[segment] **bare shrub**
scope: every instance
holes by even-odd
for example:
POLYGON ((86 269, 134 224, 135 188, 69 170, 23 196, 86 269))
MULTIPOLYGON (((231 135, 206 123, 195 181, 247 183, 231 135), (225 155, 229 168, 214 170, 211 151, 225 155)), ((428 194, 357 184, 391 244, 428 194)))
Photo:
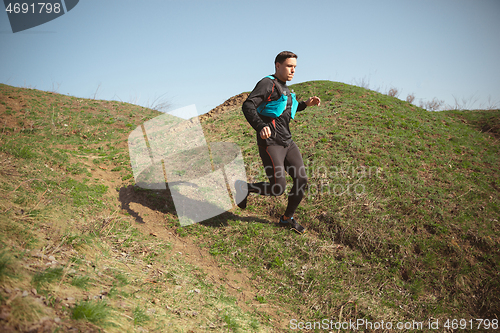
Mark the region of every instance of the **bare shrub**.
POLYGON ((149 98, 146 103, 145 107, 148 108, 161 112, 165 113, 171 108, 172 104, 163 98, 163 97, 166 93, 154 98, 152 102, 149 101, 149 98))
POLYGON ((173 105, 169 102, 165 101, 162 101, 155 104, 150 108, 152 109, 161 112, 166 113, 171 107, 173 105))
POLYGON ((54 93, 58 93, 59 91, 60 85, 61 85, 60 83, 56 83, 52 82, 52 89, 50 91, 54 93))
POLYGON ((359 87, 364 88, 368 90, 379 92, 381 92, 381 90, 380 86, 373 88, 370 87, 370 80, 365 77, 364 77, 360 79, 354 79, 350 82, 354 85, 359 87))
POLYGON ((454 100, 454 105, 447 105, 447 109, 460 110, 469 110, 473 108, 473 105, 477 103, 478 99, 478 97, 474 95, 472 95, 468 98, 461 98, 460 100, 455 96, 453 96, 454 100))
POLYGON ((413 93, 409 94, 408 95, 406 98, 406 101, 409 103, 413 103, 413 102, 415 99, 415 97, 413 93))
POLYGON ((486 106, 481 105, 480 108, 483 108, 487 110, 495 110, 500 109, 500 103, 497 101, 493 101, 491 95, 488 96, 488 101, 486 106))
POLYGON ((434 98, 430 101, 422 102, 424 101, 420 100, 419 105, 421 107, 429 111, 437 111, 443 106, 444 102, 443 100, 439 100, 436 98, 434 98))
POLYGON ((482 103, 477 107, 474 105, 479 101, 479 97, 474 94, 467 98, 463 98, 459 99, 457 97, 453 96, 455 102, 454 105, 448 105, 447 108, 455 110, 471 110, 475 109, 490 110, 495 110, 500 108, 500 103, 497 101, 493 101, 490 94, 486 103, 482 103))
POLYGON ((99 83, 94 94, 92 99, 94 99, 95 100, 97 96, 98 91, 101 85, 101 83, 99 83))
POLYGON ((362 88, 369 89, 370 84, 369 79, 366 79, 366 77, 364 77, 360 79, 354 79, 354 85, 355 85, 362 88))
POLYGON ((396 99, 399 95, 399 90, 396 88, 391 88, 387 93, 387 95, 391 97, 396 97, 396 99))
POLYGON ((139 100, 139 98, 136 92, 135 96, 130 95, 128 99, 127 103, 132 104, 133 104, 137 105, 139 100))

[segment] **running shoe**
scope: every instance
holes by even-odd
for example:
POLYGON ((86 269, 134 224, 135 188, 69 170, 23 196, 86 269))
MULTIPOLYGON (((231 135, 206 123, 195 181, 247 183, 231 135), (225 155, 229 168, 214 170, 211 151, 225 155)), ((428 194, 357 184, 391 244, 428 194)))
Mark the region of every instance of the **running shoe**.
POLYGON ((236 202, 238 207, 242 209, 245 209, 247 205, 248 191, 248 186, 246 182, 239 180, 238 179, 235 183, 235 188, 236 192, 235 199, 236 202))
POLYGON ((296 232, 300 234, 304 234, 306 231, 306 229, 302 226, 292 217, 291 217, 286 220, 283 219, 283 215, 282 217, 280 217, 279 225, 282 226, 287 227, 296 232))

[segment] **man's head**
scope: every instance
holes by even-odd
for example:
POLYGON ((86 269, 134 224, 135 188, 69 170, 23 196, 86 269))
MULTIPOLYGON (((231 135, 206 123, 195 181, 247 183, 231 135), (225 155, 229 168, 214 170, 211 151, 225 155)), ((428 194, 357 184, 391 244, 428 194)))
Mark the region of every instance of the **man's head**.
POLYGON ((292 52, 288 51, 283 51, 278 54, 275 59, 275 74, 278 79, 285 82, 292 80, 294 75, 296 64, 297 59, 297 55, 292 52))

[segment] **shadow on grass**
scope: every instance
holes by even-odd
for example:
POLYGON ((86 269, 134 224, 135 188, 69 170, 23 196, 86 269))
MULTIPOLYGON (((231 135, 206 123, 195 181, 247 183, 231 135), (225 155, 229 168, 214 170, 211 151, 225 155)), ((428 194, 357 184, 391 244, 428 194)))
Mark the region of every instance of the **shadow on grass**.
MULTIPOLYGON (((184 212, 188 217, 195 219, 198 215, 208 211, 216 211, 220 209, 212 204, 202 201, 194 200, 182 195, 178 192, 172 193, 174 190, 170 189, 181 183, 176 182, 172 183, 166 183, 166 190, 156 190, 145 189, 134 185, 130 185, 126 187, 122 187, 119 191, 119 200, 121 203, 121 208, 128 212, 139 223, 145 223, 141 215, 130 207, 133 202, 153 210, 167 214, 169 213, 175 216, 178 222, 177 213, 172 196, 173 193, 177 198, 182 198, 184 207, 192 207, 189 212, 184 212)), ((228 221, 232 220, 244 222, 254 222, 266 224, 270 224, 270 220, 254 217, 243 217, 227 211, 221 214, 205 220, 199 223, 205 226, 214 227, 223 227, 228 225, 228 221)), ((177 221, 175 226, 180 226, 177 221)))

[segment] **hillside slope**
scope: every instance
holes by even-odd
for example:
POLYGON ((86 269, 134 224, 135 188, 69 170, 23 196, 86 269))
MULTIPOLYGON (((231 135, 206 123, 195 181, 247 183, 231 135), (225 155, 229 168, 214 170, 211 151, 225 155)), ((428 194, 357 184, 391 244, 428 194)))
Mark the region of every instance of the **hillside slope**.
MULTIPOLYGON (((275 268, 284 279, 294 281, 299 277, 296 267, 306 264, 305 280, 296 283, 309 286, 306 293, 301 285, 296 285, 294 297, 302 299, 311 306, 305 314, 321 318, 332 316, 349 305, 358 318, 364 316, 377 319, 447 317, 460 316, 497 318, 500 307, 499 247, 500 235, 500 151, 498 126, 500 111, 465 111, 429 112, 403 101, 372 91, 340 83, 317 81, 290 86, 301 98, 319 94, 323 106, 300 113, 290 125, 295 141, 300 148, 308 171, 309 189, 296 217, 314 232, 313 240, 322 240, 321 246, 306 245, 291 249, 272 248, 283 267, 275 268), (353 253, 317 253, 313 260, 311 252, 318 251, 326 246, 347 248, 353 253), (295 251, 307 251, 304 260, 295 251), (328 260, 320 257, 328 254, 328 260)), ((249 178, 260 181, 265 180, 255 143, 255 134, 240 112, 222 114, 206 123, 206 135, 213 141, 234 141, 244 150, 249 178)), ((270 216, 276 220, 286 206, 286 197, 275 199, 250 197, 251 211, 270 216)), ((228 237, 234 243, 244 231, 236 228, 228 237)), ((265 260, 249 258, 247 264, 256 261, 255 266, 265 264, 265 260)), ((264 239, 253 247, 263 246, 269 239, 264 239)), ((227 252, 234 251, 234 244, 227 252)))
MULTIPOLYGON (((310 231, 302 237, 274 226, 286 205, 286 196, 274 198, 250 196, 247 211, 236 209, 201 223, 179 229, 170 191, 148 191, 134 186, 127 146, 128 133, 147 120, 158 116, 157 112, 124 103, 91 100, 0 85, 0 211, 0 303, 0 328, 21 331, 77 328, 84 331, 131 331, 145 329, 152 331, 290 331, 290 319, 347 321, 361 319, 374 322, 418 321, 426 327, 430 318, 439 319, 441 329, 448 318, 498 318, 500 303, 500 225, 500 146, 498 136, 499 111, 429 112, 402 101, 369 90, 335 82, 319 81, 291 85, 300 98, 319 94, 323 105, 300 112, 290 126, 308 169, 309 188, 296 216, 310 231)), ((255 142, 255 134, 244 118, 240 106, 245 95, 238 95, 201 120, 206 139, 211 142, 235 142, 242 148, 249 181, 265 181, 255 142)))
POLYGON ((166 332, 189 331, 229 331, 236 327, 245 331, 272 331, 273 322, 280 321, 276 307, 258 302, 254 297, 260 290, 253 285, 245 271, 233 272, 224 264, 213 260, 207 250, 196 244, 197 240, 186 236, 178 226, 178 220, 171 199, 165 191, 151 192, 134 186, 127 144, 129 132, 147 120, 159 116, 158 112, 125 103, 84 99, 0 84, 0 332, 35 332, 71 331, 92 332, 126 332, 149 331, 166 332))

